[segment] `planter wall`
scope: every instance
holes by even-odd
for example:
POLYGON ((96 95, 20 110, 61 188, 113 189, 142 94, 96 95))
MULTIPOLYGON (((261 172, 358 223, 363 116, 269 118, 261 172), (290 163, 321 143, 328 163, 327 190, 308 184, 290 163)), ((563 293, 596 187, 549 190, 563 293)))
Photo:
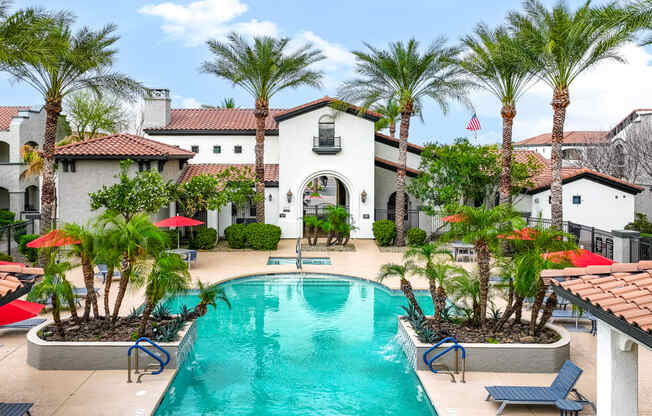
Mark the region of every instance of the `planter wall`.
MULTIPOLYGON (((49 321, 29 330, 27 337, 27 362, 30 366, 42 370, 102 370, 127 369, 127 350, 134 342, 51 342, 43 340, 38 336, 38 332, 44 327, 53 324, 49 321)), ((196 338, 196 321, 187 324, 180 334, 178 342, 156 343, 170 354, 170 361, 165 368, 176 368, 181 365, 190 351, 196 338)), ((148 364, 157 362, 141 351, 139 357, 139 368, 144 369, 148 364)), ((157 349, 147 348, 153 353, 163 359, 162 355, 157 349)), ((132 351, 132 364, 134 351, 132 351)), ((144 342, 140 345, 146 346, 144 342)))
MULTIPOLYGON (((491 372, 538 373, 556 373, 570 356, 570 335, 564 328, 550 324, 546 326, 558 333, 561 338, 557 342, 550 344, 501 344, 479 343, 460 343, 466 349, 466 371, 491 372)), ((429 370, 423 359, 423 354, 433 345, 420 342, 417 337, 409 322, 399 317, 398 322, 398 330, 404 353, 415 370, 429 370)), ((451 351, 435 362, 441 364, 445 364, 451 369, 455 369, 455 352, 451 351)), ((428 355, 432 358, 436 353, 453 344, 446 343, 428 355)), ((462 367, 461 353, 460 351, 459 362, 460 372, 462 367)))

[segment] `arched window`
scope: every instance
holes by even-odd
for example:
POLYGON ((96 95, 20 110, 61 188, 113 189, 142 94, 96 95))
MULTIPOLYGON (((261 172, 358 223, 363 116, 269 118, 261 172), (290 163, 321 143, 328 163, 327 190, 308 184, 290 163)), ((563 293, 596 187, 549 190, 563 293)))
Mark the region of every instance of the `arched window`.
POLYGON ((3 141, 0 141, 0 163, 8 163, 10 160, 10 148, 8 143, 3 141))
POLYGON ((39 211, 39 196, 38 187, 34 185, 29 185, 31 186, 26 187, 24 193, 24 211, 39 211))
POLYGON ((565 160, 581 160, 581 150, 573 148, 569 149, 564 149, 562 152, 562 159, 565 160))
MULTIPOLYGON (((387 219, 395 221, 396 215, 395 217, 396 209, 396 192, 393 192, 390 196, 388 200, 387 207, 387 219)), ((409 198, 406 193, 404 204, 404 220, 406 221, 408 220, 409 202, 409 198)))
POLYGON ((616 143, 614 147, 615 158, 615 176, 622 178, 624 177, 625 161, 625 154, 624 147, 622 143, 616 143))
POLYGON ((334 147, 334 121, 333 117, 328 115, 323 115, 319 120, 319 147, 334 147))

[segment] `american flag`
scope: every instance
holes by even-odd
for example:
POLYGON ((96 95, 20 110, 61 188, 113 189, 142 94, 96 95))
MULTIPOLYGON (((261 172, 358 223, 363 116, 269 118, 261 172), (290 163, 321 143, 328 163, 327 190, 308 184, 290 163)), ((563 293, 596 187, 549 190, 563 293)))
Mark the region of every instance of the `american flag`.
POLYGON ((466 127, 467 130, 473 131, 477 131, 481 129, 480 123, 475 113, 474 113, 472 117, 466 127))

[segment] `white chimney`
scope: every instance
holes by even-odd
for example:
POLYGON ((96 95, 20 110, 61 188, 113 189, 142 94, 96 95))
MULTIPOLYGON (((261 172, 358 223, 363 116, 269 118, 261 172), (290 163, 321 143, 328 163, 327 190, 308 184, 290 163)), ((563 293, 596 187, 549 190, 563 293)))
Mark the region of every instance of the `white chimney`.
POLYGON ((171 121, 170 117, 171 103, 169 89, 149 89, 146 94, 144 101, 143 124, 143 129, 154 128, 165 128, 171 121))

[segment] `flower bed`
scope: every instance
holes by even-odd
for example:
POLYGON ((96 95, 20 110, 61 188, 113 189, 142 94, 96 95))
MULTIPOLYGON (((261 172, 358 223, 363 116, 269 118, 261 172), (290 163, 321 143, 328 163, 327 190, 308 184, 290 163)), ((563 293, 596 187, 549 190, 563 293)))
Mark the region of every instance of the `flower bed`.
MULTIPOLYGON (((509 343, 479 343, 459 342, 466 349, 466 371, 502 372, 539 373, 554 373, 558 371, 566 360, 570 358, 570 336, 565 329, 554 325, 546 324, 547 331, 551 331, 557 334, 558 339, 550 343, 527 343, 513 340, 509 343)), ((429 370, 423 359, 423 354, 434 344, 421 342, 408 321, 405 317, 398 317, 398 330, 403 349, 409 361, 416 370, 429 370)), ((455 369, 455 354, 451 351, 439 360, 437 364, 446 364, 450 369, 455 369)), ((453 344, 446 343, 431 353, 429 357, 453 344)))

